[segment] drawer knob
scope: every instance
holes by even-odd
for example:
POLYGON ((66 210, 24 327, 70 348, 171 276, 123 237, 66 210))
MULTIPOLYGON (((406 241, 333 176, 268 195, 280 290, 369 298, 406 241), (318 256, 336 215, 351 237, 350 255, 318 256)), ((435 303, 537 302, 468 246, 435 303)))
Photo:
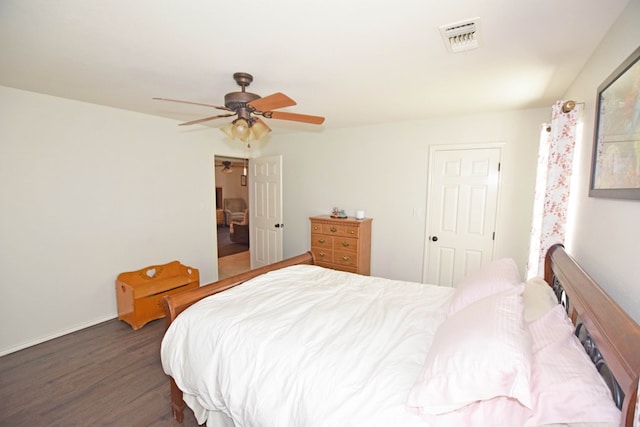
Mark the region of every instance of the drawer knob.
POLYGON ((320 257, 324 257, 327 255, 323 252, 320 252, 319 255, 320 257))
POLYGON ((344 241, 343 243, 342 241, 342 246, 345 247, 349 247, 350 245, 348 242, 344 241))
POLYGON ((348 256, 343 256, 342 259, 344 261, 349 261, 350 259, 350 257, 348 256))
POLYGON ((319 243, 322 244, 323 244, 327 241, 324 239, 319 239, 319 243))
POLYGON ((335 233, 336 231, 337 233, 337 228, 335 227, 331 227, 330 231, 335 233))
POLYGON ((355 231, 354 230, 350 230, 349 233, 351 234, 355 234, 355 231))

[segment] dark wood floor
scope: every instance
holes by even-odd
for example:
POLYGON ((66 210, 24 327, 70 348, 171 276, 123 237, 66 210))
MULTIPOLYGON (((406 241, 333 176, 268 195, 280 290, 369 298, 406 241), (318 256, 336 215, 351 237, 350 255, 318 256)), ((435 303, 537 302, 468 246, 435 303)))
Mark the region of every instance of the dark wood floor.
MULTIPOLYGON (((172 417, 169 401, 169 382, 161 367, 159 351, 164 328, 164 318, 153 322, 134 332, 126 323, 115 319, 14 353, 0 357, 0 426, 14 427, 65 426, 180 426, 172 417)), ((198 426, 191 411, 187 409, 185 413, 184 427, 198 426)))
POLYGON ((235 254, 247 251, 249 250, 249 245, 242 243, 236 243, 230 240, 230 228, 226 226, 217 226, 217 238, 218 258, 223 258, 235 254))

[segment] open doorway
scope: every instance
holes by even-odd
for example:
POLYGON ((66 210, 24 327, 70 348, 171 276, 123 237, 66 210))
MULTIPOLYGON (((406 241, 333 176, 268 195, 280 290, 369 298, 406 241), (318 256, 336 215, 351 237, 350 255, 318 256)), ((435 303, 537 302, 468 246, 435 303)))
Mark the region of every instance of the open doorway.
POLYGON ((219 156, 215 156, 215 189, 218 260, 218 278, 222 279, 246 271, 250 269, 249 221, 249 202, 247 176, 248 159, 219 156))

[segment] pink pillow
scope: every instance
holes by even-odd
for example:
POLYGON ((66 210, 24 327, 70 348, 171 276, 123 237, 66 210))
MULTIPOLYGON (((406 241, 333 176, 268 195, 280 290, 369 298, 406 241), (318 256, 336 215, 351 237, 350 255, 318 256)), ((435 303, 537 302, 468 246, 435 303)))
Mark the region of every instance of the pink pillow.
POLYGON ((422 371, 410 392, 407 405, 420 414, 440 414, 455 410, 474 402, 499 397, 506 397, 518 400, 524 406, 531 408, 529 382, 531 367, 531 340, 523 318, 523 302, 521 294, 524 288, 523 283, 505 292, 481 299, 447 318, 439 327, 426 357, 422 371))
POLYGON ((533 345, 531 388, 533 403, 533 414, 526 425, 540 425, 554 423, 573 423, 582 422, 619 424, 621 416, 611 397, 611 393, 573 332, 574 328, 563 307, 558 305, 539 319, 529 324, 533 345))
POLYGON ((456 285, 456 289, 450 306, 448 311, 449 315, 454 313, 474 302, 491 295, 508 290, 521 282, 520 275, 516 264, 514 260, 509 258, 503 258, 486 265, 480 269, 466 277, 456 285))

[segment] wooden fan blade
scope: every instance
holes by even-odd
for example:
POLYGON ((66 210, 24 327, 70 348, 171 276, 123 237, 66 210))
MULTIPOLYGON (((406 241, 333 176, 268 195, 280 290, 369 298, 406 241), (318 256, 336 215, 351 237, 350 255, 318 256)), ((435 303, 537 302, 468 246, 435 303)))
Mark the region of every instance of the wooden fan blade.
POLYGON ((283 120, 295 121, 313 124, 322 124, 326 118, 319 116, 315 116, 295 113, 285 112, 281 112, 269 111, 264 114, 264 117, 283 120))
POLYGON ((181 126, 190 125, 199 123, 219 118, 226 117, 234 116, 236 114, 223 114, 225 115, 220 115, 208 117, 191 121, 178 124, 181 126))
POLYGON ((196 102, 180 100, 164 98, 154 97, 153 100, 157 100, 175 102, 187 104, 205 106, 223 110, 232 111, 232 110, 224 106, 218 106, 210 104, 196 102))
POLYGON ((250 102, 249 101, 248 105, 262 112, 296 105, 296 102, 285 94, 279 92, 250 102))

